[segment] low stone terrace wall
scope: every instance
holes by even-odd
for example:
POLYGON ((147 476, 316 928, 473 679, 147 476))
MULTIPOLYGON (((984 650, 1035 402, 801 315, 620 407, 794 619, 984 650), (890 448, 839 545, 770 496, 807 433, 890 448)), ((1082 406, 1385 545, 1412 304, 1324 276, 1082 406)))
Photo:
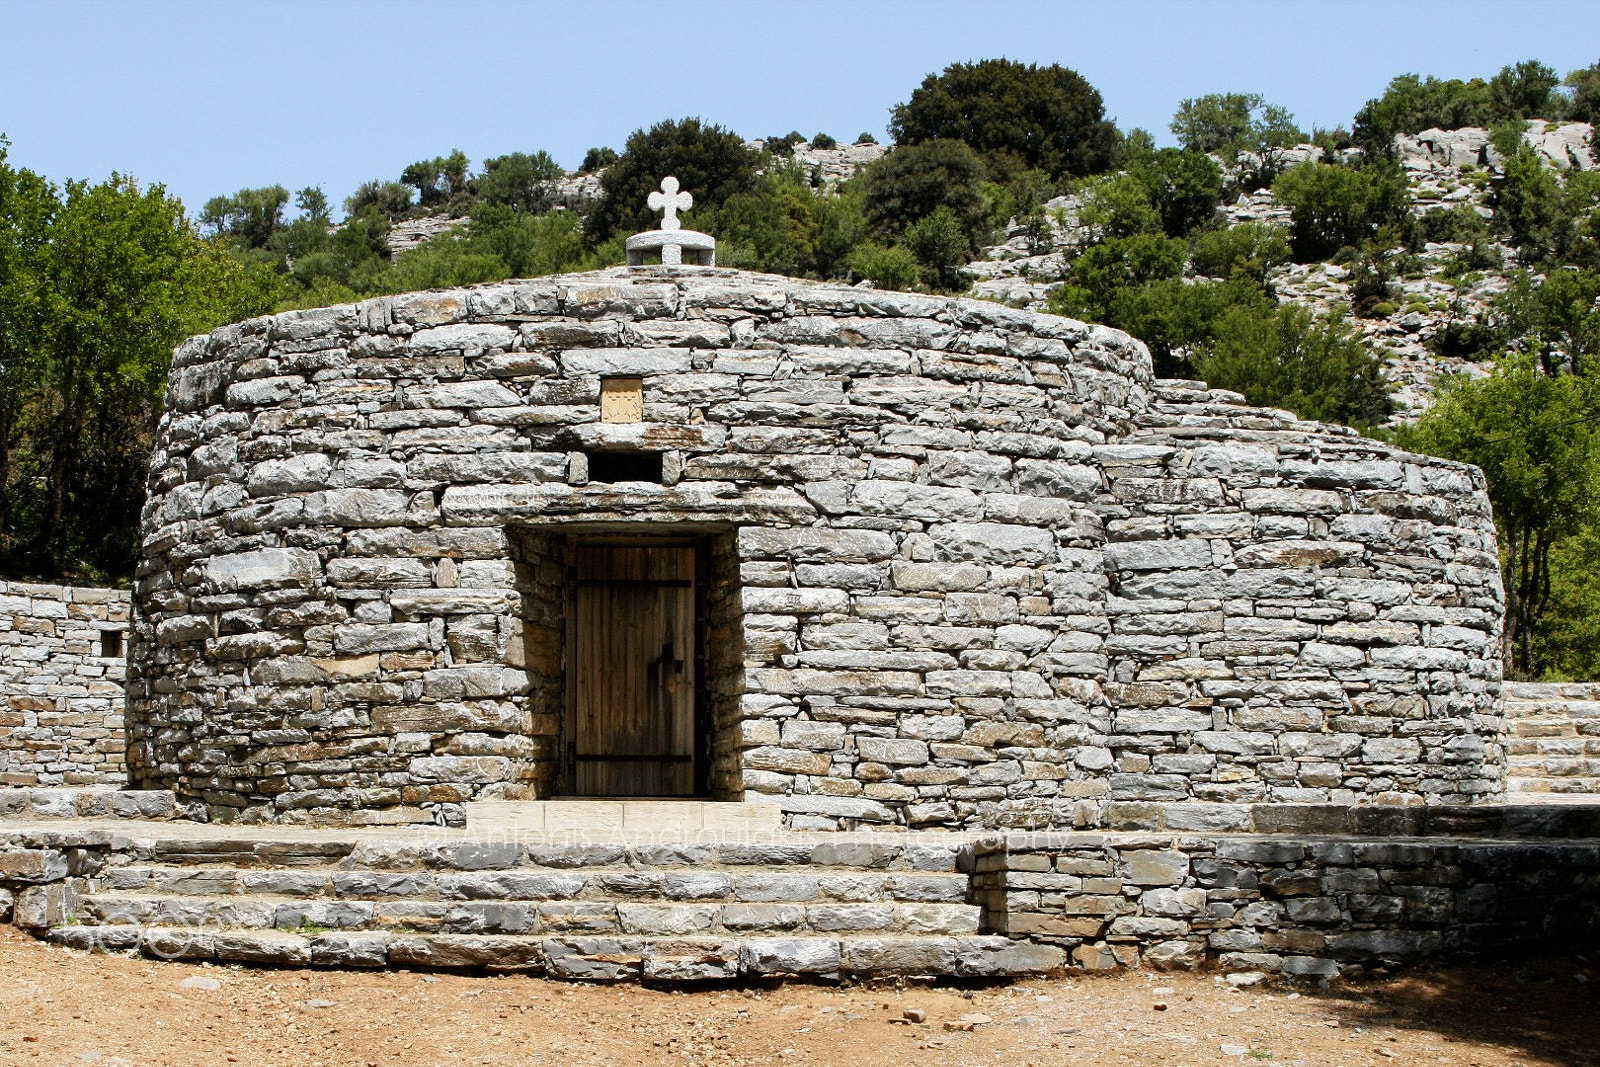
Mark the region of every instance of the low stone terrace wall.
POLYGON ((1600 795, 1600 683, 1506 683, 1504 687, 1505 741, 1507 752, 1507 794, 1600 795))

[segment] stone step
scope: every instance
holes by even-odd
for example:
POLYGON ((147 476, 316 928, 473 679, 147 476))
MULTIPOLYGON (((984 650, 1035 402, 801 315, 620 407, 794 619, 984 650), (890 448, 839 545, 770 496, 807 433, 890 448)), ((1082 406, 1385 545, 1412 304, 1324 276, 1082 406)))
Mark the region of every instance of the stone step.
POLYGON ((492 870, 420 870, 406 871, 329 868, 262 869, 219 866, 198 867, 131 865, 107 869, 94 880, 99 889, 187 895, 274 894, 295 898, 386 899, 633 899, 775 901, 820 896, 850 900, 894 899, 946 901, 963 899, 969 879, 965 872, 884 870, 819 865, 784 867, 754 865, 729 868, 708 865, 689 868, 592 867, 552 868, 528 867, 492 870))
POLYGON ((1575 797, 1600 797, 1600 777, 1585 776, 1571 777, 1513 777, 1506 778, 1506 796, 1514 799, 1518 795, 1525 797, 1531 793, 1561 793, 1575 797))
POLYGON ((463 804, 469 831, 484 824, 519 831, 541 831, 547 833, 600 834, 640 832, 654 834, 677 833, 738 834, 745 836, 778 835, 782 830, 782 810, 777 804, 680 800, 553 800, 549 801, 480 801, 463 804))
POLYGON ((138 950, 157 958, 339 967, 399 967, 517 971, 569 979, 690 981, 792 975, 838 978, 850 976, 946 976, 989 978, 1049 973, 1066 966, 1066 953, 1058 947, 1019 942, 997 935, 855 936, 698 936, 666 937, 567 935, 562 936, 413 933, 373 931, 302 933, 267 930, 202 931, 185 927, 65 925, 49 930, 51 941, 79 949, 110 951, 138 950))
POLYGON ((1516 760, 1508 762, 1508 772, 1514 774, 1519 771, 1529 776, 1567 777, 1572 776, 1600 776, 1600 758, 1584 758, 1551 753, 1535 757, 1520 757, 1516 760))
POLYGON ((415 841, 388 838, 307 840, 248 837, 163 838, 141 846, 138 858, 155 866, 207 869, 319 868, 326 870, 401 872, 458 871, 486 872, 525 869, 564 870, 602 867, 653 868, 825 868, 833 871, 954 873, 957 869, 957 855, 963 839, 920 841, 912 838, 869 841, 831 838, 750 840, 740 837, 727 841, 676 840, 640 834, 614 841, 573 841, 541 834, 525 839, 519 836, 415 841))
POLYGON ((1584 737, 1563 736, 1543 738, 1534 740, 1513 740, 1506 745, 1508 754, 1514 762, 1516 758, 1535 756, 1542 754, 1573 755, 1593 754, 1600 757, 1600 737, 1584 737))
POLYGON ((91 927, 137 926, 182 927, 200 931, 248 929, 288 932, 343 930, 395 930, 468 934, 607 933, 647 936, 730 935, 790 931, 840 934, 889 931, 908 934, 968 935, 979 932, 981 908, 966 903, 921 901, 691 902, 641 902, 505 899, 487 900, 307 900, 264 894, 213 896, 148 894, 112 891, 87 894, 78 900, 76 915, 79 924, 91 927))
POLYGON ((94 880, 97 890, 207 896, 268 894, 296 899, 317 898, 383 900, 568 899, 632 901, 642 899, 765 902, 818 899, 947 902, 963 900, 968 884, 967 874, 906 871, 865 871, 822 867, 790 868, 753 867, 728 870, 705 867, 688 870, 642 870, 633 868, 525 869, 494 871, 397 872, 314 869, 272 870, 213 867, 204 869, 130 866, 110 869, 94 880))

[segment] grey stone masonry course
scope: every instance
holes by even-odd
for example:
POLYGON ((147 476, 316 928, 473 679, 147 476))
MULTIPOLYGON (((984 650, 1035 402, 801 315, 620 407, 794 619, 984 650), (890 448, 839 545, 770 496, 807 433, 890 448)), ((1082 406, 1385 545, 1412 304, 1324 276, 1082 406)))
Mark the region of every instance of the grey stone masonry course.
MULTIPOLYGON (((1119 331, 971 300, 884 292, 706 267, 635 267, 397 296, 243 322, 185 342, 174 357, 167 412, 153 450, 131 613, 125 743, 114 734, 114 670, 87 655, 56 670, 40 658, 38 633, 62 620, 78 635, 102 626, 67 596, 0 586, 0 783, 65 784, 126 769, 129 785, 172 793, 218 822, 460 823, 471 801, 549 799, 562 784, 568 744, 568 573, 574 546, 592 535, 693 537, 704 549, 698 786, 712 800, 775 804, 789 829, 1074 827, 1101 824, 1111 803, 1453 805, 1504 794, 1507 753, 1500 711, 1502 600, 1492 519, 1480 472, 1242 403, 1201 383, 1155 380, 1146 347, 1119 331), (639 383, 639 412, 602 407, 602 386, 617 378, 639 383), (105 734, 67 720, 106 699, 105 734), (605 481, 623 455, 642 463, 625 480, 605 481)), ((737 878, 730 887, 674 881, 672 900, 803 901, 737 878)), ((1587 776, 1591 752, 1548 752, 1546 779, 1587 776)), ((553 955, 551 969, 609 971, 576 947, 553 955)), ((457 900, 491 884, 440 872, 457 900)), ((1225 809, 1204 807, 1196 825, 1229 824, 1225 809)))

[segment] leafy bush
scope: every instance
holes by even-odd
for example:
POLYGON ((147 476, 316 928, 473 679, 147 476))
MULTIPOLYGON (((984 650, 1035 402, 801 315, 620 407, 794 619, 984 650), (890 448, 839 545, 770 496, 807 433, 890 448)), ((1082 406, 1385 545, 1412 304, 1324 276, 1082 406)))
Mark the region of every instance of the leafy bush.
POLYGON ((480 202, 493 205, 502 205, 537 214, 548 210, 553 206, 555 198, 550 184, 564 175, 562 169, 548 153, 540 151, 533 154, 515 153, 484 160, 484 173, 474 180, 473 189, 480 202))
POLYGON ((1505 641, 1514 677, 1528 677, 1541 669, 1533 645, 1552 595, 1551 550, 1591 523, 1598 493, 1595 430, 1595 381, 1585 376, 1544 374, 1530 357, 1511 357, 1498 361, 1488 378, 1441 380, 1434 404, 1414 426, 1401 431, 1400 442, 1408 448, 1476 465, 1485 478, 1498 532, 1507 605, 1505 641))
POLYGON ((922 268, 915 256, 906 248, 899 246, 885 246, 872 241, 864 241, 849 256, 849 270, 873 283, 876 288, 895 290, 910 290, 921 276, 922 268))
POLYGON ((1116 291, 1109 297, 1103 310, 1103 321, 1140 339, 1150 348, 1157 375, 1170 377, 1190 375, 1180 360, 1188 350, 1212 339, 1217 322, 1231 309, 1244 306, 1266 315, 1276 303, 1257 286, 1241 280, 1221 282, 1188 282, 1178 278, 1168 278, 1116 291))
POLYGON ((1430 128, 1453 130, 1469 126, 1486 127, 1505 122, 1536 117, 1550 119, 1559 118, 1565 105, 1553 91, 1559 80, 1553 70, 1535 60, 1506 66, 1486 83, 1481 77, 1465 81, 1404 74, 1392 80, 1382 97, 1368 101, 1356 115, 1353 140, 1373 155, 1391 155, 1396 134, 1415 134, 1430 128))
POLYGON ((984 168, 971 148, 957 140, 933 140, 894 150, 867 168, 862 175, 866 219, 878 238, 891 238, 943 206, 952 211, 970 240, 984 229, 986 206, 980 191, 984 168))
POLYGON ((1435 209, 1427 212, 1420 217, 1419 222, 1422 235, 1429 242, 1469 243, 1490 238, 1492 234, 1489 224, 1472 206, 1461 204, 1449 208, 1435 209))
POLYGON ((838 147, 838 143, 836 139, 828 134, 819 132, 812 138, 811 147, 818 150, 830 150, 838 147))
POLYGON ((1098 321, 1104 317, 1107 306, 1117 292, 1150 282, 1181 277, 1187 255, 1187 247, 1184 242, 1157 234, 1139 234, 1128 237, 1113 238, 1090 247, 1072 263, 1070 281, 1084 296, 1065 291, 1060 299, 1077 303, 1063 303, 1061 313, 1085 316, 1098 321))
POLYGON ((1114 239, 1140 234, 1161 232, 1161 218, 1149 199, 1145 184, 1133 174, 1122 172, 1094 179, 1084 190, 1079 217, 1080 222, 1091 229, 1101 239, 1114 239))
POLYGON ((716 209, 731 196, 755 189, 757 158, 734 132, 690 118, 679 121, 665 121, 630 135, 622 155, 601 175, 602 195, 585 222, 585 238, 591 248, 613 236, 653 229, 660 218, 647 207, 647 199, 665 175, 677 176, 681 188, 692 194, 696 210, 716 209))
POLYGON ((878 144, 876 137, 871 132, 861 132, 857 137, 854 144, 878 144))
POLYGON ((1393 140, 1398 133, 1414 134, 1430 128, 1453 130, 1468 126, 1487 126, 1494 112, 1487 85, 1480 78, 1465 82, 1455 79, 1440 80, 1430 76, 1424 79, 1415 74, 1405 74, 1392 79, 1383 96, 1369 101, 1356 113, 1352 139, 1370 154, 1387 155, 1393 151, 1393 140))
POLYGON ((923 267, 923 280, 931 288, 949 291, 964 289, 968 283, 960 267, 971 259, 971 248, 960 221, 950 207, 941 205, 930 214, 907 227, 904 234, 904 243, 923 267))
POLYGON ((615 149, 602 146, 590 148, 586 153, 578 169, 579 173, 587 174, 602 170, 616 162, 619 156, 615 149))
POLYGON ((1181 101, 1169 127, 1184 150, 1202 153, 1218 152, 1233 155, 1243 152, 1286 147, 1301 143, 1306 139, 1304 132, 1295 125, 1292 115, 1283 108, 1268 104, 1258 93, 1217 93, 1181 101))
POLYGON ((792 131, 784 136, 765 139, 766 150, 779 157, 792 157, 796 146, 804 142, 805 138, 797 131, 792 131))
POLYGON ((1274 268, 1290 261, 1290 248, 1287 234, 1280 226, 1264 223, 1243 223, 1231 227, 1205 232, 1195 239, 1191 255, 1192 263, 1197 273, 1210 277, 1246 279, 1259 285, 1264 283, 1269 272, 1274 268))
POLYGON ((1183 237, 1213 220, 1224 189, 1221 170, 1210 157, 1202 153, 1166 148, 1146 155, 1130 163, 1129 173, 1143 185, 1148 200, 1159 216, 1162 230, 1170 237, 1183 237))
POLYGON ((1573 91, 1567 106, 1567 117, 1572 121, 1600 124, 1600 62, 1592 66, 1570 72, 1563 83, 1573 91))
POLYGON ((375 209, 392 220, 405 216, 412 206, 412 191, 401 183, 380 181, 376 179, 362 184, 345 202, 345 210, 349 216, 361 215, 369 209, 375 209))
POLYGON ((1349 285, 1352 312, 1360 318, 1386 318, 1398 310, 1392 300, 1396 295, 1395 277, 1397 272, 1393 259, 1395 250, 1391 246, 1370 243, 1364 244, 1350 264, 1349 285))
POLYGON ((1309 310, 1295 305, 1281 305, 1269 311, 1249 306, 1232 307, 1212 326, 1212 337, 1190 356, 1195 372, 1213 386, 1240 392, 1253 404, 1285 408, 1307 418, 1361 427, 1381 425, 1393 411, 1379 361, 1367 351, 1354 331, 1335 319, 1317 319, 1309 310))
POLYGON ((1543 164, 1531 147, 1521 144, 1515 154, 1505 159, 1501 176, 1494 185, 1489 199, 1494 212, 1493 225, 1517 251, 1524 263, 1537 263, 1555 257, 1564 249, 1570 237, 1571 217, 1567 211, 1562 187, 1554 172, 1543 164))
POLYGON ((1344 247, 1357 245, 1376 236, 1382 226, 1403 226, 1410 222, 1410 196, 1405 176, 1397 167, 1377 164, 1356 168, 1320 163, 1305 163, 1286 172, 1272 185, 1274 194, 1291 208, 1291 246, 1296 262, 1325 260, 1344 247))
POLYGON ((284 210, 289 200, 289 193, 281 184, 254 189, 243 189, 231 196, 214 197, 206 202, 198 220, 214 234, 224 236, 246 248, 263 248, 284 223, 284 210))
POLYGON ((1547 375, 1567 370, 1580 374, 1589 368, 1595 356, 1600 356, 1600 274, 1579 269, 1555 269, 1541 279, 1524 272, 1517 273, 1509 287, 1495 298, 1490 319, 1498 332, 1518 353, 1536 358, 1547 375))
POLYGON ((416 162, 405 168, 400 177, 400 183, 417 189, 420 206, 427 208, 441 207, 457 196, 467 191, 470 162, 467 156, 457 148, 448 155, 416 162))
POLYGON ((1505 67, 1488 82, 1488 92, 1494 117, 1501 120, 1534 118, 1557 119, 1565 109, 1563 99, 1553 91, 1562 81, 1554 70, 1542 63, 1534 60, 1527 60, 1505 67))
POLYGON ((970 146, 999 174, 1020 168, 1038 168, 1054 177, 1096 174, 1108 168, 1116 142, 1115 126, 1105 118, 1102 96, 1076 72, 1058 65, 1043 67, 1002 59, 953 64, 938 75, 929 75, 907 101, 893 108, 890 130, 899 145, 914 145, 937 140, 959 140, 970 146))

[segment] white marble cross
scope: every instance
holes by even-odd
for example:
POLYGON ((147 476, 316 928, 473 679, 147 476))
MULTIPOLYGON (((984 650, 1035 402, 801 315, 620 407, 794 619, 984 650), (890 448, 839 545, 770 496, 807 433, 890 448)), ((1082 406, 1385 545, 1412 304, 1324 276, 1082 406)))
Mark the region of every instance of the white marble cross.
POLYGON ((681 224, 677 216, 678 211, 691 209, 693 205, 692 195, 687 192, 680 192, 678 179, 674 176, 666 176, 660 183, 661 191, 649 193, 647 204, 651 210, 664 212, 660 230, 675 231, 681 229, 681 224))

